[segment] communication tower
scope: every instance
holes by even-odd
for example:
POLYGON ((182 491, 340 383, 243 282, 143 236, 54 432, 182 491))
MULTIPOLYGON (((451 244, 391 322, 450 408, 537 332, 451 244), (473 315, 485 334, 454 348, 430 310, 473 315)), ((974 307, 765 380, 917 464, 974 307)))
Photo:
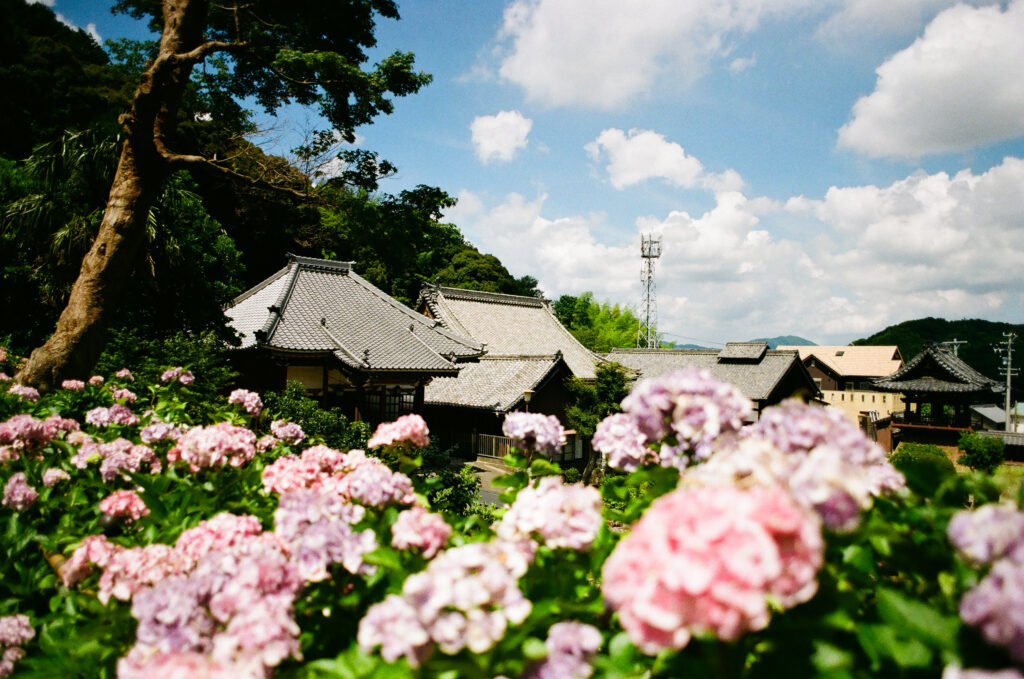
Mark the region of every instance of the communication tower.
POLYGON ((641 248, 642 262, 641 284, 642 296, 642 303, 637 340, 637 348, 658 348, 657 329, 657 313, 655 275, 655 262, 662 254, 662 244, 661 237, 647 236, 642 235, 642 244, 641 248))

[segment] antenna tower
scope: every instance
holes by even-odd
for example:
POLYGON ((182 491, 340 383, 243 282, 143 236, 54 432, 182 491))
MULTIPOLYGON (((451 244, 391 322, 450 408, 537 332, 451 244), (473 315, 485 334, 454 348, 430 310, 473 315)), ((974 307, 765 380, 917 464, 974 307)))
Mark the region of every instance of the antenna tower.
POLYGON ((660 237, 642 236, 642 243, 641 252, 642 260, 641 287, 643 298, 637 340, 637 348, 658 348, 657 329, 657 315, 655 273, 655 262, 662 254, 662 242, 660 237))

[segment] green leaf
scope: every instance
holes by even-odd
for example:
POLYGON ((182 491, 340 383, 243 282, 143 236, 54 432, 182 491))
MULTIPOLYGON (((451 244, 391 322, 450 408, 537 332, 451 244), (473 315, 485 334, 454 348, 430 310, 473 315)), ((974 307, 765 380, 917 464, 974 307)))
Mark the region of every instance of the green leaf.
POLYGON ((548 476, 561 475, 562 471, 558 465, 543 458, 535 458, 530 466, 530 475, 535 477, 540 476, 548 476))
POLYGON ((909 598, 899 592, 889 589, 880 589, 877 594, 877 602, 879 614, 884 621, 931 646, 939 648, 947 648, 954 645, 960 628, 960 622, 958 617, 943 615, 927 604, 909 598))
POLYGON ((856 632, 859 641, 867 654, 878 663, 883 658, 888 658, 894 661, 899 667, 930 667, 932 660, 932 652, 925 644, 916 639, 909 639, 902 637, 897 629, 887 625, 859 625, 856 632))
POLYGON ((525 640, 522 646, 523 655, 528 659, 532 660, 536 660, 544 658, 548 655, 548 650, 544 642, 535 637, 530 637, 525 640))
POLYGON ((510 488, 518 490, 524 488, 529 482, 529 475, 524 471, 520 471, 514 473, 497 476, 492 482, 492 486, 510 488))
POLYGON ((811 658, 813 665, 819 672, 826 673, 836 672, 840 670, 849 669, 853 666, 853 654, 843 649, 823 641, 817 641, 815 644, 815 650, 811 658))

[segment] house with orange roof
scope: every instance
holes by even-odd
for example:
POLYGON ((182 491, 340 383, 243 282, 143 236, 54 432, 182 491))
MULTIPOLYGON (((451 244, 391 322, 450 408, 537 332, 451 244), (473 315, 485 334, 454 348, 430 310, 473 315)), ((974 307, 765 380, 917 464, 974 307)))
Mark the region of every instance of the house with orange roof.
POLYGON ((821 392, 825 403, 839 409, 853 421, 864 425, 863 420, 874 421, 888 417, 895 411, 902 411, 904 404, 900 394, 880 391, 872 385, 872 380, 891 375, 902 367, 904 362, 897 345, 879 346, 779 346, 779 350, 796 350, 821 392))

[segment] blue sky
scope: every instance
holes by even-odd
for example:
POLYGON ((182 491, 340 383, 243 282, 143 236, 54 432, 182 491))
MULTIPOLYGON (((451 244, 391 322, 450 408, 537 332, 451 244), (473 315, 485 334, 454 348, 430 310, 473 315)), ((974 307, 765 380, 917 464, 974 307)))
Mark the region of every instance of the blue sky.
MULTIPOLYGON (((481 251, 496 253, 515 275, 534 274, 550 297, 590 290, 599 298, 634 307, 640 303, 640 233, 661 234, 665 248, 657 270, 659 328, 668 339, 705 344, 793 333, 820 343, 845 343, 896 322, 929 315, 1024 322, 1024 39, 1024 1, 959 4, 943 0, 507 0, 400 1, 401 21, 380 24, 380 54, 409 50, 435 81, 417 95, 397 101, 396 113, 360 130, 358 144, 378 152, 401 169, 383 188, 391 193, 420 183, 438 186, 461 199, 448 216, 481 251)), ((131 19, 111 17, 104 1, 51 0, 48 4, 68 22, 110 39, 135 32, 131 19)), ((308 124, 302 111, 289 110, 276 120, 285 135, 308 124)))

